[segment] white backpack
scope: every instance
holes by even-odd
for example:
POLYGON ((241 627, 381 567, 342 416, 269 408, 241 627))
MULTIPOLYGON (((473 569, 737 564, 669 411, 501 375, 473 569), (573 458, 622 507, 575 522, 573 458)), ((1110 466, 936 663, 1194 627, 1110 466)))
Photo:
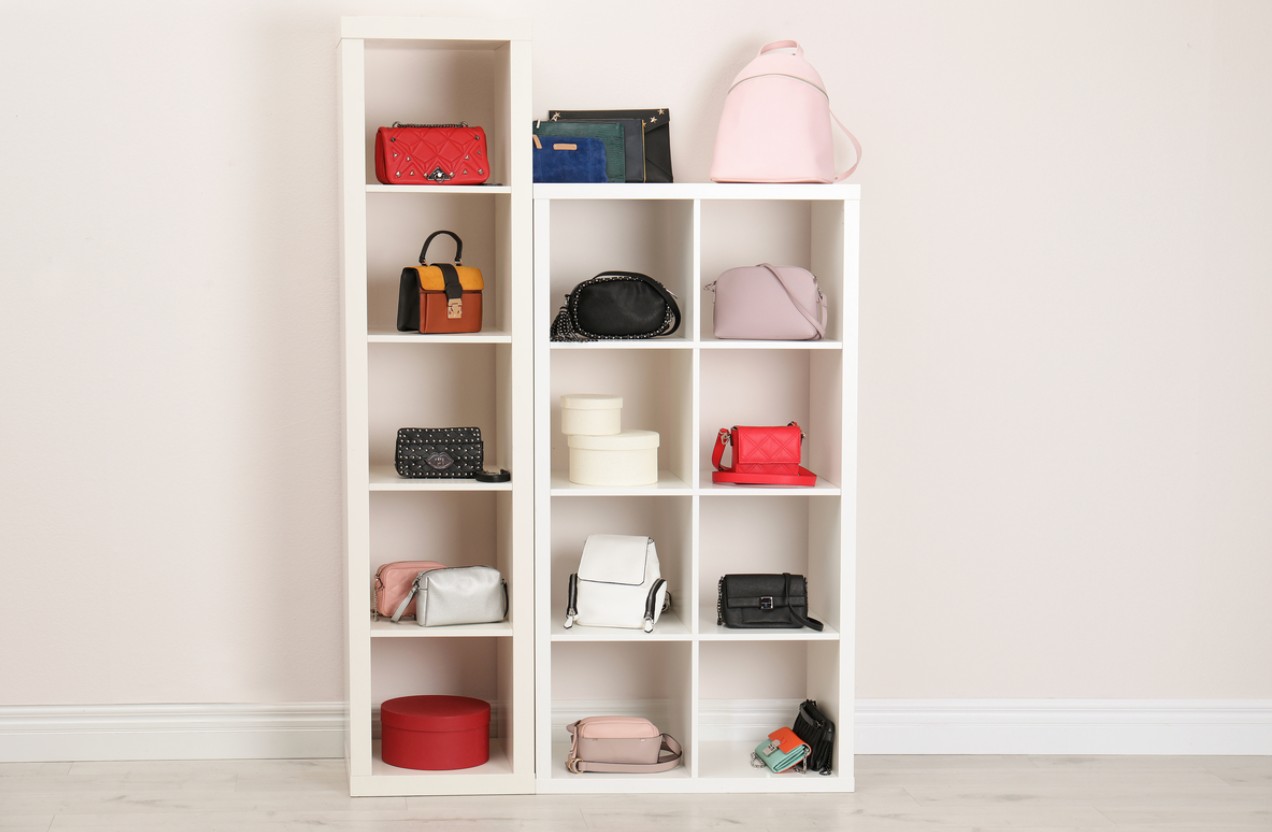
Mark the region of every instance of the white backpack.
POLYGON ((718 129, 710 178, 717 182, 803 182, 826 183, 841 181, 855 170, 861 159, 861 144, 830 111, 828 95, 819 73, 804 59, 802 47, 793 40, 769 42, 735 78, 726 97, 718 129), (840 174, 835 172, 831 123, 832 119, 850 140, 856 153, 854 164, 840 174))
POLYGON ((564 626, 568 629, 576 623, 588 626, 642 628, 649 633, 670 601, 666 581, 661 578, 656 546, 652 538, 641 536, 594 534, 586 539, 577 574, 570 575, 568 608, 564 626))

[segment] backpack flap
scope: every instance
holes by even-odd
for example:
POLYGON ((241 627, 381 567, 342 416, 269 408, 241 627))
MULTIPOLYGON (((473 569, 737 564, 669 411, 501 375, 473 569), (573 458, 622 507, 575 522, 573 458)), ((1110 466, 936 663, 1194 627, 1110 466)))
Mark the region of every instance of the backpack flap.
MULTIPOLYGON (((654 550, 653 539, 642 536, 595 534, 587 538, 580 562, 578 573, 581 581, 642 586, 648 577, 649 556, 654 550)), ((653 558, 656 570, 656 553, 653 558)))

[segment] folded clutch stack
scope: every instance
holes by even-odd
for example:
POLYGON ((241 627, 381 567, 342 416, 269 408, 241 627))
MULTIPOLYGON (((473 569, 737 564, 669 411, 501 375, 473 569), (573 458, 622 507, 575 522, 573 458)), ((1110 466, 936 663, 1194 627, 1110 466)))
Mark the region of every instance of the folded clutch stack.
POLYGON ((572 483, 595 486, 639 486, 656 484, 658 480, 658 450, 660 439, 658 432, 647 430, 622 430, 621 418, 622 400, 620 396, 601 394, 570 394, 561 396, 561 423, 569 448, 569 479, 572 483))

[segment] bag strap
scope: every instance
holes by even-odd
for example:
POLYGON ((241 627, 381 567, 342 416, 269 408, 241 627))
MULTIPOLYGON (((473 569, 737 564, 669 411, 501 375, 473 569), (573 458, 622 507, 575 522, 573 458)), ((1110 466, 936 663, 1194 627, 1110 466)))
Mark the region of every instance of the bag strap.
POLYGON ((567 630, 571 628, 577 615, 578 576, 576 572, 569 576, 567 608, 564 626, 567 630))
POLYGON ((837 175, 833 181, 837 182, 844 180, 854 172, 860 163, 862 156, 862 147, 859 141, 834 114, 830 111, 830 116, 834 122, 850 141, 855 151, 855 160, 851 166, 845 171, 837 175))
POLYGON ((660 734, 661 744, 658 762, 647 764, 622 764, 580 760, 577 755, 578 734, 576 729, 577 723, 566 726, 571 735, 571 747, 566 760, 566 769, 573 773, 591 772, 622 773, 654 773, 668 771, 678 766, 683 755, 682 745, 667 733, 660 734))
POLYGON ((450 263, 439 263, 435 266, 441 273, 441 282, 446 295, 446 318, 464 318, 464 287, 459 281, 459 270, 450 263))
POLYGON ((427 573, 421 572, 412 583, 411 589, 399 605, 392 616, 391 620, 396 624, 400 619, 410 602, 418 592, 420 583, 420 578, 427 573))
MULTIPOLYGON (((815 338, 809 340, 820 340, 824 337, 827 320, 827 308, 824 302, 824 297, 818 287, 818 296, 823 302, 819 303, 820 311, 820 320, 816 319, 796 298, 775 267, 767 263, 760 263, 759 265, 769 271, 776 279, 788 296, 793 305, 800 313, 814 328, 817 334, 815 338)), ((816 279, 814 275, 814 282, 816 286, 816 279)))
POLYGON ((427 252, 430 245, 433 240, 440 235, 446 235, 452 238, 456 245, 456 250, 453 262, 456 265, 462 265, 462 242, 458 235, 451 231, 447 230, 440 230, 434 232, 427 237, 420 254, 419 261, 420 265, 428 265, 427 260, 427 252))
MULTIPOLYGON (((787 609, 794 620, 803 626, 819 632, 824 629, 824 624, 816 619, 802 615, 790 604, 791 590, 791 573, 783 573, 784 577, 784 592, 787 603, 787 609)), ((807 582, 805 588, 807 593, 807 582)))

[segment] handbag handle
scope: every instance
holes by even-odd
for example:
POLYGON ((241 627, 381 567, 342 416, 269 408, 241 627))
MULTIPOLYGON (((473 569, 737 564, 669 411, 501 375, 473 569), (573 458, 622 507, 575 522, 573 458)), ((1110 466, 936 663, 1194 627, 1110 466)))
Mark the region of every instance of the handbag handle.
POLYGON ((795 50, 795 54, 799 56, 803 54, 803 50, 796 40, 781 40, 768 43, 761 47, 758 53, 760 55, 779 49, 791 48, 795 50))
POLYGON ((447 230, 438 230, 429 235, 424 243, 419 259, 420 265, 427 265, 427 252, 430 245, 433 240, 440 235, 447 235, 453 239, 456 245, 455 255, 453 261, 455 265, 462 265, 462 242, 458 235, 451 231, 447 230))
MULTIPOLYGON (((814 318, 795 297, 775 267, 767 263, 758 264, 768 270, 776 279, 788 296, 793 305, 814 328, 817 334, 816 338, 809 340, 820 340, 824 337, 827 320, 827 309, 824 303, 819 304, 821 311, 820 321, 814 318)), ((818 296, 824 300, 819 287, 818 296)))

